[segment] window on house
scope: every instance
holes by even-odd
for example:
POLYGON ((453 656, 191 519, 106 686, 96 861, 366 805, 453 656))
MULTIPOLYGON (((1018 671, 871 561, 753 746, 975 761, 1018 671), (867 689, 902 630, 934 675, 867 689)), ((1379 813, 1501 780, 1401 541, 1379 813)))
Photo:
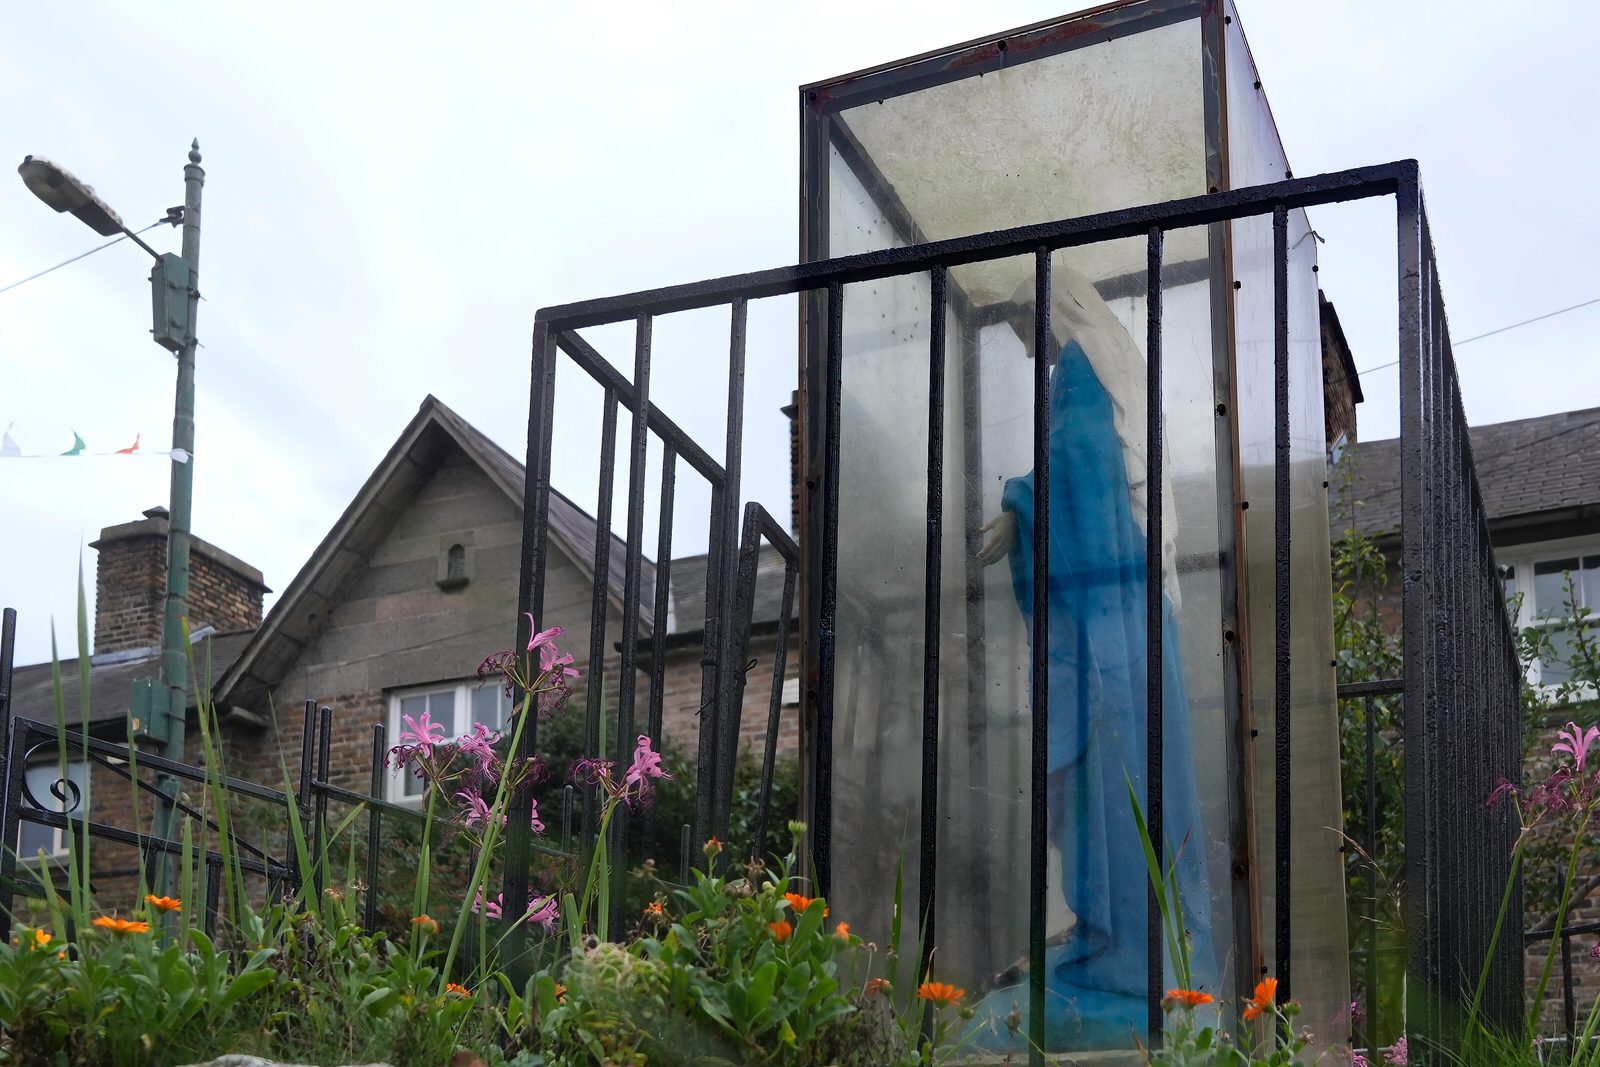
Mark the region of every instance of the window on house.
MULTIPOLYGON (((493 731, 502 731, 509 717, 510 701, 501 685, 490 683, 481 686, 476 680, 397 691, 389 697, 388 736, 397 744, 401 732, 406 729, 405 717, 419 721, 424 713, 428 714, 430 722, 444 726, 446 740, 471 734, 478 723, 493 731)), ((410 769, 390 774, 389 799, 398 802, 419 800, 425 792, 423 782, 410 769)))
MULTIPOLYGON (((90 773, 87 761, 74 761, 66 764, 66 780, 78 788, 76 798, 70 788, 64 787, 60 790, 67 795, 65 801, 51 790, 61 781, 60 765, 53 761, 27 767, 25 774, 29 792, 48 810, 63 812, 70 810, 80 818, 88 810, 90 773)), ((67 850, 67 834, 62 829, 24 821, 19 822, 17 856, 25 862, 36 858, 41 850, 49 857, 63 856, 67 850)))
POLYGON ((1591 541, 1530 546, 1513 562, 1506 562, 1501 569, 1508 598, 1521 594, 1522 600, 1516 620, 1518 626, 1542 629, 1549 642, 1549 653, 1533 666, 1534 680, 1545 685, 1558 685, 1571 680, 1579 646, 1579 631, 1573 622, 1581 609, 1588 611, 1586 640, 1600 639, 1600 622, 1593 615, 1600 612, 1600 545, 1591 541))
POLYGON ((468 578, 465 551, 461 544, 454 544, 447 551, 447 568, 446 579, 452 581, 464 581, 468 578))

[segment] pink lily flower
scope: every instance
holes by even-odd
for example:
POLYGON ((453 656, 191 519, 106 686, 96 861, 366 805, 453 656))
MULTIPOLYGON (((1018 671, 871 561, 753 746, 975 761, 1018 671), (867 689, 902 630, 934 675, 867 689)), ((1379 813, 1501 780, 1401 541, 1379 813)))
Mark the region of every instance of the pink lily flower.
POLYGON ((398 739, 403 743, 415 744, 415 749, 426 758, 431 758, 433 745, 442 743, 446 734, 446 728, 441 724, 432 722, 428 711, 423 711, 420 720, 406 714, 403 719, 408 729, 402 731, 398 739))
POLYGON ((1588 750, 1595 740, 1600 737, 1600 726, 1591 726, 1585 732, 1575 722, 1569 721, 1566 727, 1558 732, 1559 741, 1552 747, 1551 754, 1566 753, 1574 759, 1573 776, 1578 777, 1582 776, 1588 750))
POLYGON ((661 755, 653 750, 651 741, 648 735, 639 735, 632 762, 625 775, 623 787, 624 793, 633 792, 642 797, 650 787, 649 779, 671 779, 671 775, 665 772, 661 765, 661 755))
POLYGON ((543 631, 539 631, 531 613, 523 613, 529 620, 531 631, 535 631, 528 644, 527 651, 531 651, 551 644, 564 632, 560 626, 553 627, 543 631))
POLYGON ((548 930, 554 930, 559 910, 557 899, 554 895, 536 897, 531 901, 525 917, 528 922, 541 924, 548 930))

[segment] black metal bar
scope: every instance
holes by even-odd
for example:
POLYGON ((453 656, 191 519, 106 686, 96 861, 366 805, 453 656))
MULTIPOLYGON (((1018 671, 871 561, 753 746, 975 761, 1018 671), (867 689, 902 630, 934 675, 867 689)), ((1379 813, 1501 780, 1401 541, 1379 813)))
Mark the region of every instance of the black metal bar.
POLYGON ((1342 700, 1375 696, 1397 695, 1404 692, 1404 679, 1387 679, 1375 681, 1340 683, 1337 687, 1337 699, 1342 700))
POLYGON ((697 740, 696 832, 703 841, 713 835, 712 822, 719 770, 718 715, 722 648, 721 635, 723 624, 721 615, 723 575, 726 544, 723 532, 729 521, 723 502, 725 495, 720 485, 713 485, 711 495, 704 597, 704 621, 701 638, 701 698, 698 711, 700 719, 697 740))
MULTIPOLYGON (((1146 701, 1146 821, 1157 870, 1164 870, 1165 831, 1164 816, 1164 759, 1163 502, 1163 280, 1164 236, 1159 228, 1151 228, 1147 238, 1147 279, 1146 300, 1147 340, 1146 589, 1146 701)), ((1161 1047, 1164 1035, 1162 1004, 1164 957, 1160 902, 1154 882, 1150 883, 1147 898, 1147 1038, 1152 1049, 1161 1047)))
POLYGON ((759 516, 763 513, 759 504, 752 501, 746 507, 737 557, 735 580, 726 584, 730 597, 724 616, 724 632, 727 636, 722 657, 724 664, 724 688, 716 712, 719 743, 717 751, 716 791, 713 798, 712 835, 726 841, 729 832, 733 775, 740 746, 749 634, 761 542, 759 516))
POLYGON ((1287 206, 1279 203, 1273 210, 1274 256, 1274 416, 1275 430, 1274 471, 1274 733, 1275 765, 1274 816, 1275 885, 1274 962, 1280 995, 1287 1001, 1292 995, 1291 923, 1292 789, 1291 735, 1292 683, 1290 653, 1291 501, 1290 497, 1289 320, 1287 206))
POLYGON ((735 298, 757 299, 923 271, 938 263, 948 267, 1033 253, 1040 245, 1052 250, 1129 238, 1143 238, 1153 226, 1168 231, 1258 215, 1280 204, 1291 209, 1393 194, 1404 180, 1415 180, 1417 165, 1412 159, 1200 196, 933 242, 924 245, 889 249, 540 309, 537 316, 553 328, 566 331, 632 318, 641 313, 662 314, 725 303, 735 298))
POLYGON ((1574 1045, 1577 1029, 1572 968, 1571 935, 1564 931, 1561 940, 1561 954, 1563 985, 1563 1012, 1565 1032, 1570 1056, 1574 1045))
POLYGON ((7 730, 5 736, 7 774, 4 779, 4 804, 0 808, 0 940, 9 943, 13 927, 13 909, 16 886, 17 848, 19 829, 19 813, 24 775, 17 771, 20 754, 18 725, 13 721, 6 724, 7 730))
POLYGON ((819 589, 818 670, 816 685, 813 820, 811 827, 817 894, 826 897, 831 887, 832 774, 837 608, 838 525, 841 427, 843 284, 835 281, 828 288, 827 308, 828 318, 824 369, 822 503, 819 589))
MULTIPOLYGON (((634 391, 631 383, 579 334, 567 329, 557 334, 557 342, 563 351, 605 389, 614 394, 620 404, 631 412, 634 407, 634 391)), ((650 431, 667 444, 672 445, 691 467, 713 484, 719 484, 726 478, 723 468, 659 408, 652 404, 647 407, 650 431)))
MULTIPOLYGON (((0 782, 8 781, 10 766, 7 741, 10 735, 12 717, 11 700, 17 611, 8 607, 0 611, 0 782)), ((7 818, 10 807, 10 789, 0 789, 0 828, 8 825, 7 818)), ((0 942, 8 941, 10 933, 10 898, 3 900, 6 913, 4 929, 0 931, 0 942)), ((0 838, 0 851, 16 848, 14 831, 0 838)))
MULTIPOLYGON (((368 833, 366 874, 364 896, 363 926, 366 933, 371 934, 376 928, 381 842, 381 812, 378 806, 368 803, 368 833)), ((386 750, 386 728, 381 720, 372 725, 373 737, 370 786, 372 799, 380 798, 383 792, 386 750)))
POLYGON ((686 886, 689 882, 690 860, 690 844, 691 826, 686 823, 680 827, 680 882, 686 886))
MULTIPOLYGON (((609 567, 618 403, 616 391, 607 388, 604 394, 601 435, 598 494, 595 521, 596 534, 593 559, 589 650, 587 664, 585 757, 602 758, 601 721, 605 681, 605 635, 609 595, 609 567)), ((593 783, 584 788, 584 850, 591 848, 599 827, 598 789, 593 783)))
POLYGON ((563 786, 561 813, 561 850, 566 851, 570 850, 572 834, 572 820, 574 807, 575 791, 571 783, 563 786))
POLYGON ((724 453, 726 470, 718 529, 723 544, 717 558, 723 572, 718 577, 717 700, 713 713, 717 743, 712 798, 712 835, 726 840, 733 771, 739 743, 738 724, 745 680, 744 659, 748 635, 748 597, 754 594, 753 558, 748 586, 742 585, 747 565, 743 553, 736 554, 742 486, 742 452, 748 301, 738 297, 730 304, 729 358, 724 453), (738 566, 738 579, 730 581, 729 566, 738 566))
MULTIPOLYGON (((316 705, 315 700, 307 699, 304 706, 301 754, 298 782, 295 798, 300 814, 303 829, 309 830, 309 821, 311 813, 311 783, 314 777, 316 705)), ((149 760, 142 757, 140 761, 149 766, 149 760)))
MULTIPOLYGON (((654 578, 655 582, 651 636, 650 690, 647 729, 653 748, 660 752, 662 738, 668 618, 672 600, 671 579, 672 530, 674 515, 677 452, 669 442, 663 446, 657 552, 654 578)), ((653 855, 655 835, 655 806, 650 804, 643 813, 641 854, 647 858, 653 855)))
POLYGON ((1366 979, 1366 1047, 1369 1061, 1378 1047, 1379 1020, 1378 969, 1378 922, 1380 871, 1377 859, 1377 814, 1375 754, 1376 733, 1375 716, 1375 698, 1369 695, 1364 697, 1365 814, 1366 822, 1365 844, 1369 873, 1366 979))
POLYGON ((0 611, 0 729, 8 721, 11 713, 11 698, 13 683, 13 667, 17 613, 15 609, 7 607, 0 611))
MULTIPOLYGON (((328 795, 326 790, 313 788, 314 794, 313 839, 315 843, 312 860, 315 877, 314 886, 319 899, 324 889, 326 876, 326 824, 328 795)), ((332 711, 331 707, 323 706, 319 710, 317 778, 323 782, 327 781, 331 749, 332 711)))
POLYGON ((757 811, 752 857, 763 860, 767 858, 767 840, 768 820, 780 725, 790 623, 793 611, 798 561, 793 559, 786 566, 775 645, 768 719, 757 811))
MULTIPOLYGON (((641 314, 636 321, 633 391, 635 398, 630 442, 627 511, 624 550, 624 580, 615 755, 617 768, 627 767, 635 742, 635 711, 638 658, 638 634, 641 606, 643 518, 646 466, 650 427, 648 420, 652 330, 652 319, 641 314)), ((611 846, 614 859, 611 863, 613 922, 620 924, 623 889, 628 866, 629 813, 625 804, 614 813, 611 846)), ((602 528, 597 538, 609 534, 609 528, 602 528)))
POLYGON ((1048 844, 1048 810, 1047 799, 1049 698, 1048 687, 1050 475, 1049 464, 1049 406, 1053 341, 1051 329, 1051 251, 1047 245, 1035 249, 1035 294, 1033 356, 1034 501, 1032 539, 1033 563, 1033 593, 1031 647, 1031 738, 1029 792, 1030 805, 1029 944, 1029 1067, 1042 1067, 1045 1037, 1045 935, 1048 844))
POLYGON ((220 856, 208 856, 206 860, 206 876, 204 929, 208 938, 215 938, 219 906, 222 863, 220 856))
MULTIPOLYGON (((1421 418, 1423 387, 1420 210, 1420 190, 1413 174, 1396 191, 1398 270, 1398 344, 1400 387, 1400 439, 1402 534, 1403 659, 1406 705, 1403 725, 1406 750, 1405 779, 1405 831, 1407 974, 1424 989, 1438 990, 1440 976, 1434 966, 1434 939, 1431 923, 1432 868, 1428 860, 1429 836, 1432 831, 1430 787, 1432 775, 1430 743, 1438 712, 1426 658, 1427 624, 1425 492, 1422 481, 1429 476, 1423 461, 1422 441, 1425 425, 1421 418)), ((1437 1039, 1437 1011, 1428 1002, 1432 998, 1424 998, 1409 1011, 1405 1026, 1409 1045, 1420 1050, 1437 1039)))
MULTIPOLYGON (((544 618, 544 598, 549 547, 548 518, 557 354, 555 340, 547 325, 536 319, 532 335, 527 449, 524 479, 522 550, 518 594, 518 615, 513 621, 513 650, 524 650, 536 631, 536 621, 544 618)), ((530 863, 532 850, 531 813, 534 801, 532 783, 525 782, 511 798, 506 839, 506 856, 502 882, 503 900, 528 900, 530 863)), ((528 972, 521 962, 526 948, 528 926, 515 920, 516 910, 503 918, 503 957, 514 980, 522 981, 528 972)), ((522 730, 517 756, 528 760, 538 752, 538 708, 532 707, 522 730)), ((528 698, 520 688, 512 693, 515 705, 520 708, 528 698)), ((608 533, 597 528, 597 536, 608 533)))
POLYGON ((919 980, 926 976, 936 939, 935 910, 938 872, 940 695, 941 587, 942 582, 945 380, 948 271, 937 265, 930 273, 929 354, 925 542, 923 610, 924 620, 920 856, 918 917, 922 949, 918 970, 919 980))

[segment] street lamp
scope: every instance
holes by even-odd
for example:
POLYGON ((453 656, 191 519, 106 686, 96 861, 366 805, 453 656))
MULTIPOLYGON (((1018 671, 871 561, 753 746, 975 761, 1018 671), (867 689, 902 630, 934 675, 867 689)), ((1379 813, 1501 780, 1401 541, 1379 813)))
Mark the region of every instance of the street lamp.
MULTIPOLYGON (((69 212, 103 236, 125 234, 156 260, 151 272, 154 341, 175 354, 178 366, 172 441, 167 575, 159 680, 135 682, 131 706, 133 735, 164 743, 164 756, 183 761, 187 688, 187 644, 183 631, 189 591, 190 529, 193 478, 195 326, 199 296, 197 285, 203 172, 197 139, 192 145, 185 170, 185 202, 182 211, 181 255, 158 253, 125 226, 119 216, 91 188, 62 167, 42 157, 27 156, 17 169, 28 189, 57 212, 69 212)), ((178 782, 164 773, 156 782, 169 801, 162 812, 162 836, 169 836, 173 826, 171 800, 177 798, 178 782)))

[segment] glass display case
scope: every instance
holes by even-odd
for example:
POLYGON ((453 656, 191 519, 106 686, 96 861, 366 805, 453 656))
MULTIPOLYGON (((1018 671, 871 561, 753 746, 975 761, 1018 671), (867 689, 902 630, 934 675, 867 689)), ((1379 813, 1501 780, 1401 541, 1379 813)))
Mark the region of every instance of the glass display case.
MULTIPOLYGON (((829 901, 868 940, 888 940, 897 880, 902 884, 908 946, 925 935, 937 977, 964 987, 978 1010, 971 1048, 1014 1052, 1032 970, 1047 968, 1046 1049, 1128 1048, 1147 1020, 1147 885, 1129 794, 1147 796, 1146 520, 1155 494, 1161 497, 1162 828, 1184 898, 1194 984, 1236 1004, 1262 973, 1277 973, 1278 886, 1289 886, 1293 992, 1313 1033, 1339 1035, 1348 997, 1315 247, 1303 211, 1289 212, 1292 557, 1292 880, 1274 866, 1274 241, 1272 216, 1165 233, 1162 267, 1161 466, 1151 471, 1146 448, 1146 241, 1142 237, 1071 247, 1053 253, 1048 384, 1051 540, 1048 565, 1047 884, 1041 901, 1030 890, 1032 672, 1034 443, 1033 256, 952 266, 945 289, 943 367, 930 359, 933 283, 925 273, 845 285, 837 425, 830 427, 816 375, 827 324, 820 296, 805 304, 803 374, 812 433, 839 433, 829 901), (1030 958, 1030 920, 1043 909, 1045 958, 1030 958), (930 559, 930 493, 939 497, 941 533, 930 559)), ((1288 166, 1232 5, 1137 0, 1096 9, 802 88, 802 260, 813 261, 1162 202, 1285 178, 1288 166)), ((819 669, 815 639, 804 653, 808 673, 819 669)), ((815 545, 822 517, 811 513, 805 531, 815 545)))

